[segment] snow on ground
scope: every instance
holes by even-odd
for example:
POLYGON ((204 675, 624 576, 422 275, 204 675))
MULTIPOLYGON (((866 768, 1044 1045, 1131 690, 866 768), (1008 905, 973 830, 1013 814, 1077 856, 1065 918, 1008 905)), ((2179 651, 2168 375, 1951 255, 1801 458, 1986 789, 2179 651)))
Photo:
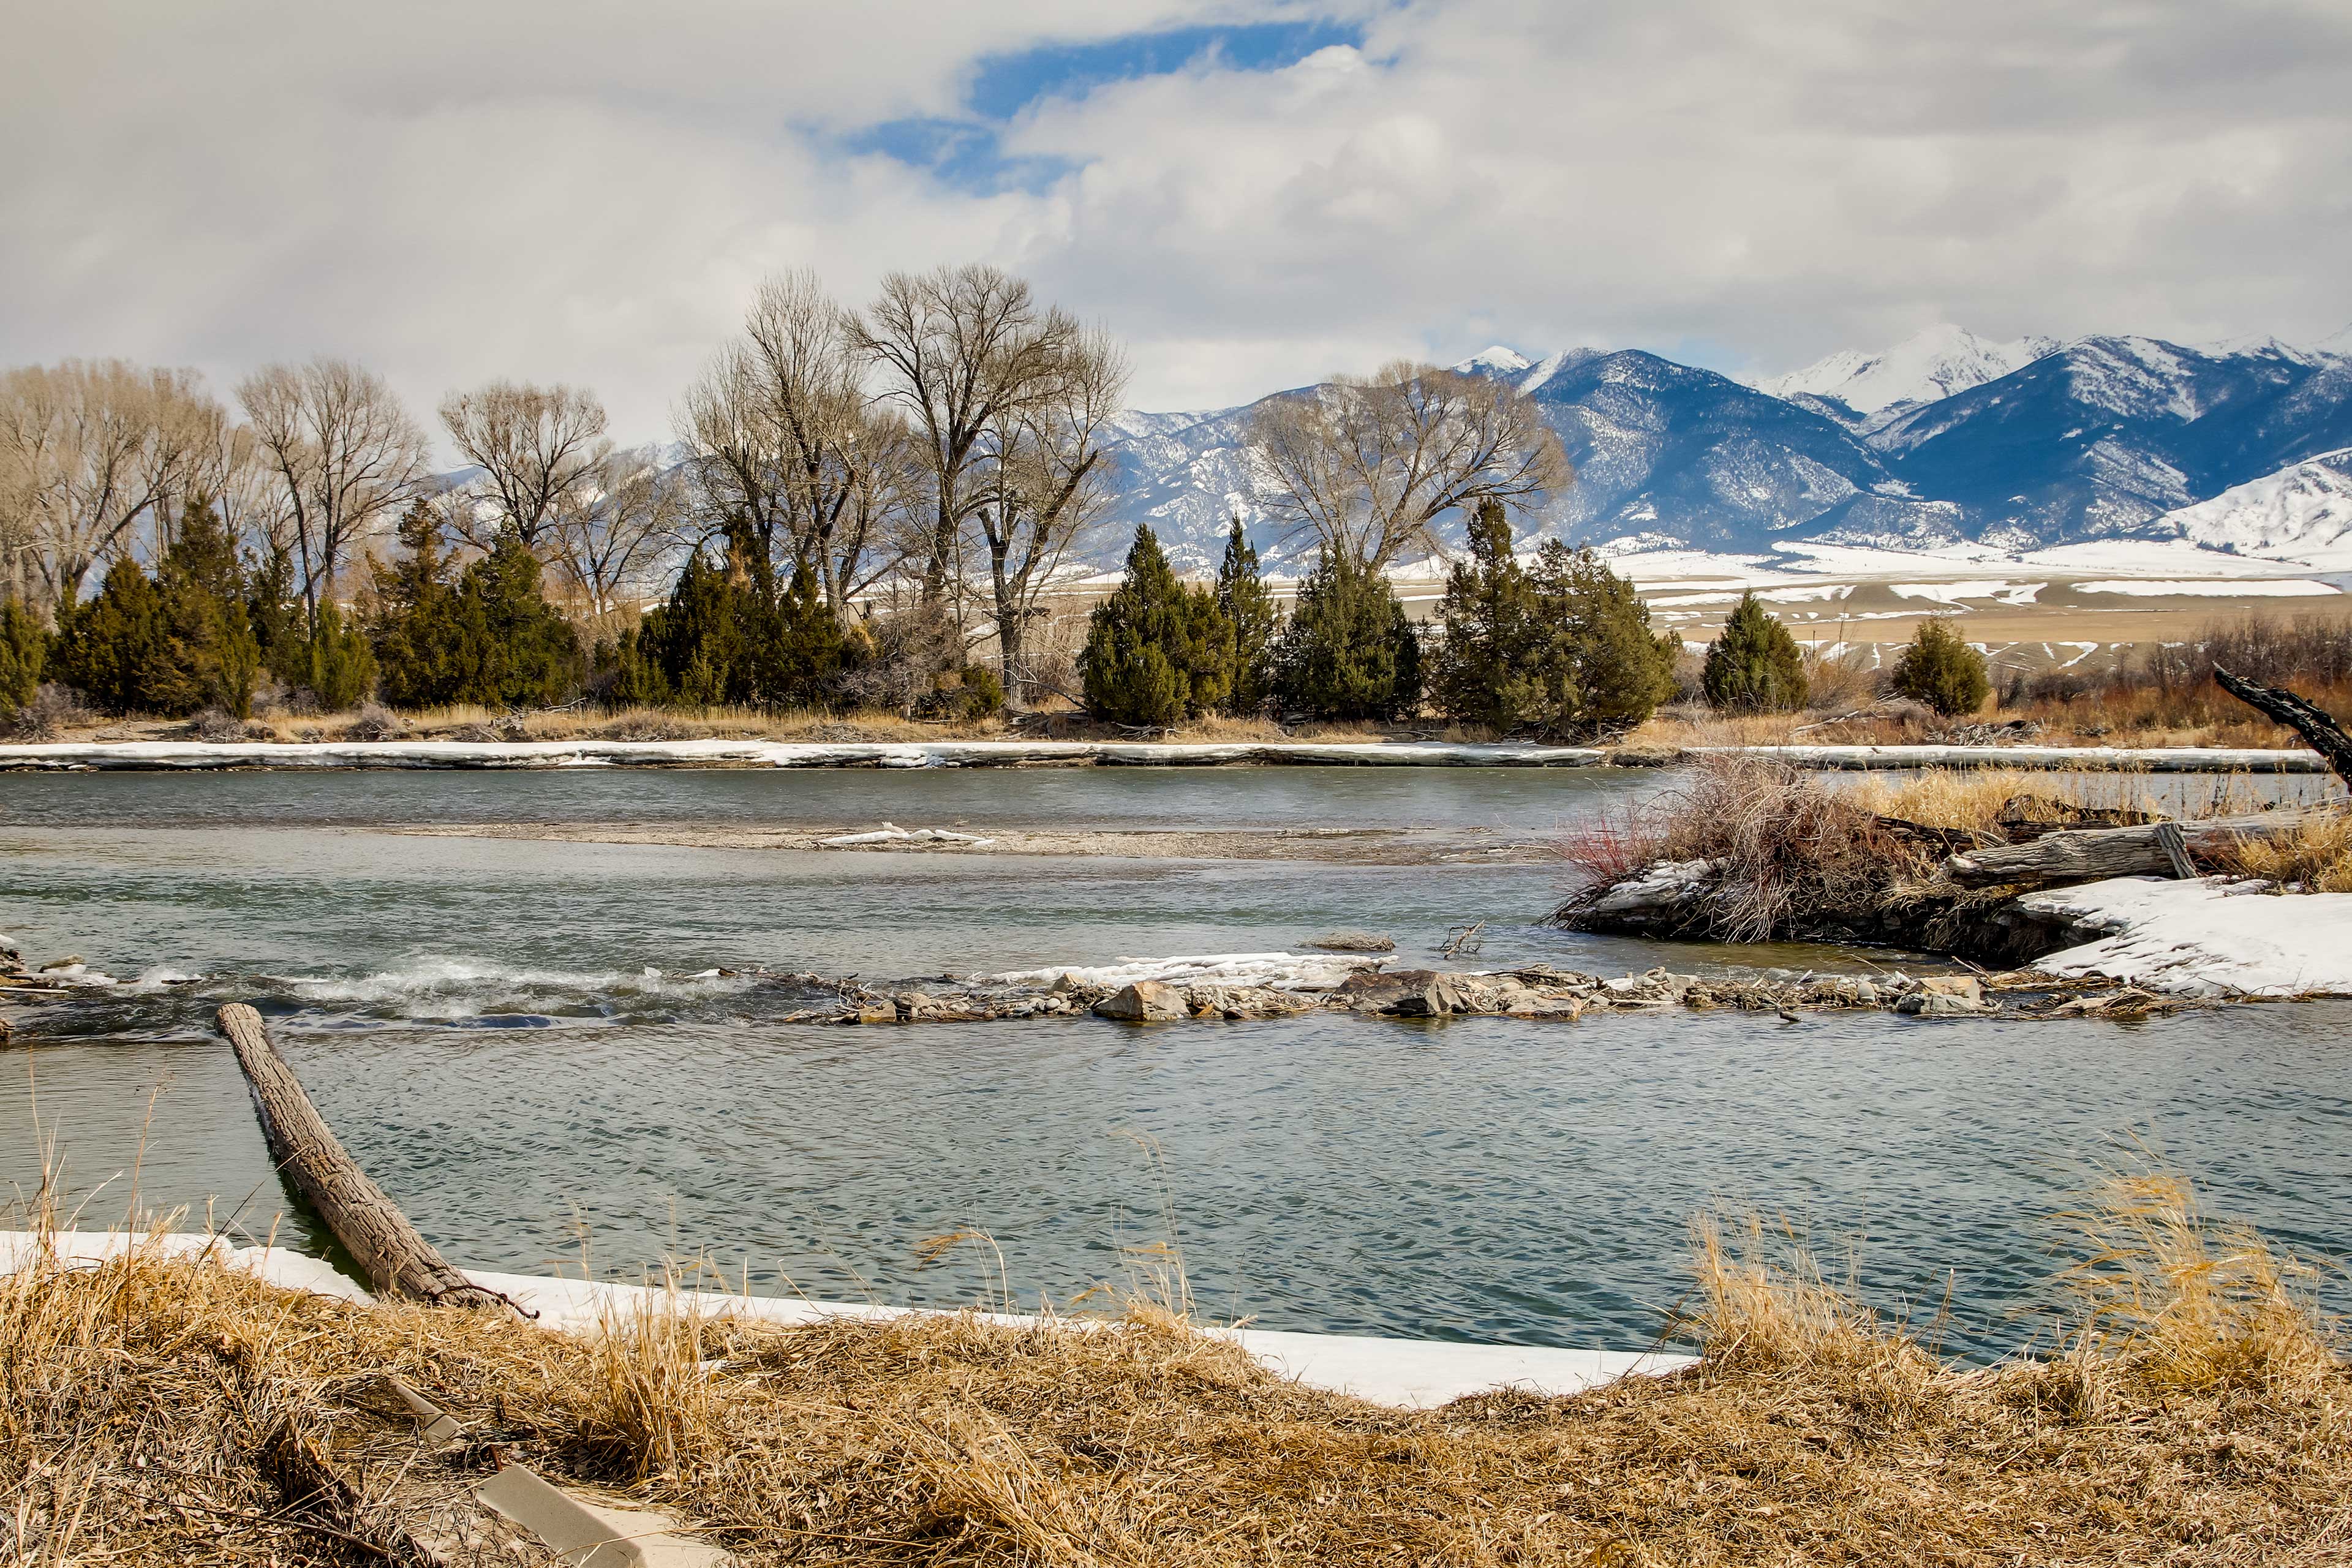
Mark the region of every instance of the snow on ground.
POLYGON ((1334 989, 1352 973, 1379 967, 1385 960, 1359 954, 1294 954, 1286 952, 1146 959, 1123 958, 1110 965, 1052 968, 1002 973, 978 977, 992 984, 1049 985, 1066 974, 1088 984, 1117 986, 1149 981, 1181 985, 1276 986, 1286 990, 1318 991, 1334 989))
MULTIPOLYGON (((708 740, 671 742, 157 742, 0 745, 0 769, 173 771, 236 768, 335 769, 523 769, 594 766, 830 768, 948 768, 1064 764, 1165 767, 1262 765, 1580 767, 1607 764, 1610 753, 1590 747, 1425 742, 1148 742, 980 741, 832 743, 708 740)), ((1777 757, 1800 767, 1853 769, 1979 766, 2173 772, 2324 773, 2327 764, 2309 750, 1933 745, 1849 746, 1691 747, 1692 753, 1742 752, 1777 757)))
POLYGON ((2048 585, 2046 582, 2013 583, 2002 578, 1958 583, 1929 584, 1896 583, 1889 584, 1889 590, 1898 597, 1947 605, 1959 605, 1971 600, 1989 600, 2010 605, 2032 605, 2048 585))
POLYGON ((2287 578, 2224 581, 2148 579, 2081 581, 2072 585, 2076 592, 2143 596, 2172 595, 2232 597, 2281 597, 2334 595, 2342 591, 2330 584, 2307 579, 2287 578))
POLYGON ((2268 895, 2268 884, 2209 878, 2190 881, 2134 877, 2025 895, 2021 903, 2030 910, 2108 934, 2040 960, 2035 969, 2061 976, 2099 974, 2177 994, 2286 996, 2315 992, 2352 995, 2352 894, 2268 895))
MULTIPOLYGON (((1433 1408, 1467 1394, 1507 1386, 1545 1396, 1567 1396, 1630 1374, 1663 1374, 1694 1363, 1696 1357, 1679 1353, 1404 1340, 1228 1328, 1203 1331, 1232 1341, 1275 1373, 1304 1384, 1401 1408, 1433 1408)), ((785 1326, 952 1314, 929 1310, 709 1291, 680 1291, 664 1287, 461 1269, 471 1282, 508 1296, 534 1315, 541 1328, 588 1335, 664 1310, 704 1320, 730 1317, 785 1326)), ((285 1289, 366 1304, 369 1293, 322 1261, 280 1247, 233 1248, 215 1238, 185 1233, 139 1238, 117 1233, 64 1231, 47 1237, 0 1230, 0 1275, 13 1272, 47 1250, 68 1264, 95 1266, 144 1247, 173 1258, 202 1255, 285 1289)), ((979 1320, 1013 1328, 1033 1328, 1040 1320, 1027 1315, 974 1312, 979 1320)))

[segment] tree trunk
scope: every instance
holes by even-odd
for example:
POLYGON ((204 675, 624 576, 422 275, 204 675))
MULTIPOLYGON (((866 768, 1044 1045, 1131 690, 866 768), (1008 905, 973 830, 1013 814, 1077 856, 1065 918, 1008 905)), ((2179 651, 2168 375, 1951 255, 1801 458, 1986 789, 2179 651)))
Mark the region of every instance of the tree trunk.
POLYGON ((475 1286, 432 1247, 383 1191, 351 1160, 291 1071, 273 1049, 257 1012, 245 1004, 229 1004, 218 1009, 217 1021, 249 1083, 257 1115, 272 1158, 299 1194, 359 1264, 376 1292, 438 1305, 518 1310, 504 1295, 475 1286))
POLYGON ((2303 823, 2323 813, 2311 810, 2286 809, 2238 816, 2104 829, 2057 831, 2026 843, 1989 847, 1952 857, 1945 868, 1953 881, 1966 888, 2017 884, 2039 886, 2083 882, 2124 875, 2177 875, 2177 863, 2165 845, 2168 836, 2176 838, 2175 847, 2190 857, 2218 855, 2239 838, 2279 836, 2295 832, 2303 823))
POLYGON ((2327 713, 2289 690, 2266 687, 2215 667, 2213 678, 2223 689, 2301 735, 2327 763, 2347 787, 2352 787, 2352 737, 2327 713))

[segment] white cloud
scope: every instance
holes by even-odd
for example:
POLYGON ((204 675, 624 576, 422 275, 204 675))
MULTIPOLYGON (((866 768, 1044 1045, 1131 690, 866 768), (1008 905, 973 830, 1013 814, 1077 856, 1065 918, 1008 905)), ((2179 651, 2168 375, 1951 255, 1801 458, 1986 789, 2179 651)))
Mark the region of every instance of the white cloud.
POLYGON ((223 384, 259 361, 329 349, 378 363, 424 412, 445 389, 501 373, 592 384, 631 436, 662 433, 674 394, 730 326, 761 272, 807 261, 856 299, 887 269, 982 256, 1013 267, 1129 339, 1145 404, 1212 405, 1404 352, 1454 357, 1489 342, 1708 347, 1724 364, 1777 367, 1951 319, 1994 336, 2128 330, 2190 339, 2256 331, 2316 339, 2351 315, 2339 258, 2352 251, 2352 21, 2338 5, 1752 5, 1719 0, 1539 6, 1494 0, 1410 5, 1373 12, 1363 49, 1328 48, 1278 73, 1202 68, 1038 103, 1005 133, 1007 152, 1069 159, 1078 171, 1037 194, 962 192, 885 158, 833 153, 838 134, 895 117, 951 114, 981 55, 1244 13, 1223 0, 1107 8, 1076 0, 1010 7, 761 5, 747 0, 346 7, 86 3, 17 17, 0 79, 0 363, 100 353, 201 365, 223 384))

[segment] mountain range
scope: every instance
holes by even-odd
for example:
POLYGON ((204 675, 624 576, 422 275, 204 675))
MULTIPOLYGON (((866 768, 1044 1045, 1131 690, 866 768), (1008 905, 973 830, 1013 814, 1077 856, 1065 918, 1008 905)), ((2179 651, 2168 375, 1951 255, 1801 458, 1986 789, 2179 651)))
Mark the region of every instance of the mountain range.
MULTIPOLYGON (((2306 349, 2270 340, 2190 347, 2137 335, 1992 342, 1954 326, 1936 326, 1879 353, 1840 353, 1790 374, 1750 383, 1638 350, 1573 350, 1537 358, 1498 344, 1455 368, 1510 382, 1534 401, 1576 465, 1576 481, 1521 529, 1622 553, 1669 549, 1745 554, 1788 542, 1912 550, 1973 544, 2012 552, 2104 540, 2175 540, 2237 553, 2302 561, 2313 551, 2352 552, 2352 331, 2306 349)), ((1255 404, 1191 414, 1128 414, 1119 424, 1120 493, 1094 554, 1114 563, 1136 522, 1150 522, 1181 567, 1213 567, 1231 516, 1239 515, 1265 558, 1286 564, 1312 552, 1308 542, 1276 537, 1247 447, 1255 404)))

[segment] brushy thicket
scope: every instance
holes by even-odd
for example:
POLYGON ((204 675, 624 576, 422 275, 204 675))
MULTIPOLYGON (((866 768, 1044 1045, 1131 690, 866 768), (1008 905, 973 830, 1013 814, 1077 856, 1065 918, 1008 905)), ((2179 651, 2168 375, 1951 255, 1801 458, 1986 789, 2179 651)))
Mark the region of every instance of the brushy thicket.
POLYGON ((748 1563, 994 1568, 1225 1568, 1229 1565, 1880 1563, 2307 1563, 2336 1560, 2352 1482, 2352 1384, 2296 1268, 2250 1233, 2208 1223, 2184 1183, 2144 1169, 2121 1174, 2067 1218, 2082 1243, 2063 1281, 2078 1305, 2070 1336, 2043 1358, 1957 1367, 1826 1279, 1800 1245, 1750 1214, 1703 1215, 1696 1226, 1696 1288, 1683 1331, 1706 1352, 1699 1367, 1557 1399, 1502 1390, 1420 1413, 1381 1408, 1284 1382, 1169 1308, 1138 1301, 1119 1321, 1000 1328, 968 1315, 775 1329, 648 1310, 579 1339, 479 1316, 395 1306, 361 1307, 276 1290, 223 1268, 143 1256, 87 1270, 36 1260, 0 1282, 0 1547, 16 1561, 327 1564, 402 1554, 404 1529, 485 1474, 484 1440, 556 1479, 665 1513, 748 1563), (391 1373, 467 1424, 468 1445, 425 1457, 382 1389, 391 1373))

